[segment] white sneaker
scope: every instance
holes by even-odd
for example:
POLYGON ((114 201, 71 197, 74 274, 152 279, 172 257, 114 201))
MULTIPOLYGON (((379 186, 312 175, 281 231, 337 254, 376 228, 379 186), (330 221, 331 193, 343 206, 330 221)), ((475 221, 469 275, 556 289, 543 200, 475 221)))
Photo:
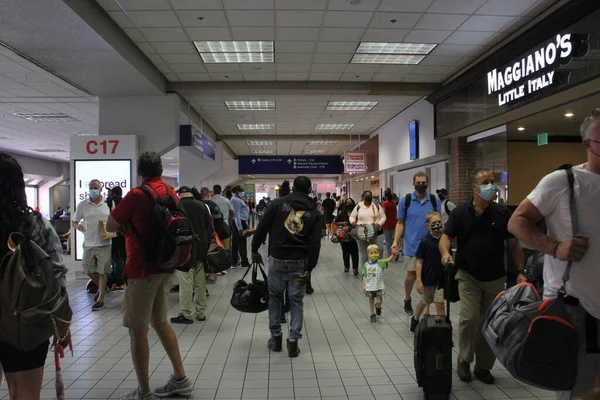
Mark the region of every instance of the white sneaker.
POLYGON ((162 387, 155 389, 154 394, 155 396, 160 398, 167 397, 171 397, 177 395, 184 396, 188 396, 192 393, 194 389, 193 384, 189 378, 187 377, 180 381, 175 380, 175 378, 171 375, 166 385, 162 387))
POLYGON ((140 393, 138 388, 135 389, 129 392, 122 394, 120 397, 121 400, 155 400, 154 393, 150 392, 146 394, 143 395, 140 393))

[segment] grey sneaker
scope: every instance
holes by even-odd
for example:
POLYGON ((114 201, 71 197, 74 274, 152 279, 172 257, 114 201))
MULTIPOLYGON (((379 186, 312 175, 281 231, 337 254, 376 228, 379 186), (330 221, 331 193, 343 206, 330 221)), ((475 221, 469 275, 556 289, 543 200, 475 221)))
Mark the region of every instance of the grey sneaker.
POLYGON ((155 396, 160 398, 167 397, 171 397, 177 395, 184 396, 188 396, 192 393, 194 389, 192 381, 187 377, 178 382, 175 378, 171 375, 166 385, 155 389, 154 394, 155 396))
POLYGON ((120 397, 121 400, 154 400, 155 398, 153 393, 151 392, 147 393, 143 395, 139 392, 139 389, 135 389, 129 392, 122 394, 120 397))

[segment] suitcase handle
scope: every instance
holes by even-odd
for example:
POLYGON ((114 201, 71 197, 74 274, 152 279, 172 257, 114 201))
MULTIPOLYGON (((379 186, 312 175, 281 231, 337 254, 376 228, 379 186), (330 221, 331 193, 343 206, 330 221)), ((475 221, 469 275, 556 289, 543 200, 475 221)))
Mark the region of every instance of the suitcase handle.
POLYGON ((450 322, 450 299, 449 295, 451 275, 449 269, 454 267, 455 266, 454 262, 452 262, 447 265, 446 281, 445 284, 445 289, 444 289, 446 293, 445 298, 446 296, 446 320, 449 324, 450 322))

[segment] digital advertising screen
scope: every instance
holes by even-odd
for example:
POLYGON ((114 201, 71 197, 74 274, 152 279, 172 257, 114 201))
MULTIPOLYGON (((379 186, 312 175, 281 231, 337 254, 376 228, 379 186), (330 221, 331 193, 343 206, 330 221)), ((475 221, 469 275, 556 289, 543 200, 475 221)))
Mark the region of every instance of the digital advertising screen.
MULTIPOLYGON (((94 179, 100 180, 103 188, 102 193, 105 200, 108 193, 108 190, 116 186, 121 186, 123 193, 123 197, 131 190, 132 178, 132 167, 131 160, 74 160, 74 182, 70 183, 74 186, 74 201, 72 205, 71 215, 73 216, 76 208, 79 203, 89 197, 89 182, 94 179)), ((82 259, 83 253, 84 234, 76 229, 74 237, 73 247, 75 258, 78 261, 82 259)))
POLYGON ((409 138, 410 156, 410 160, 415 160, 419 158, 419 148, 418 121, 414 120, 409 123, 409 138))

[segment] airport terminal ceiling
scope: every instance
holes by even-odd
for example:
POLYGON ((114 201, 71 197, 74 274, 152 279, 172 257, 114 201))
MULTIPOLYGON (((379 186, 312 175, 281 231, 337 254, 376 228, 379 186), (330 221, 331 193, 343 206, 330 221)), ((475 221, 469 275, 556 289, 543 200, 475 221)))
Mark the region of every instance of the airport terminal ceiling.
POLYGON ((0 63, 0 107, 5 117, 0 119, 0 148, 53 158, 68 159, 68 137, 74 134, 89 135, 98 134, 98 96, 154 94, 173 90, 189 103, 191 113, 210 126, 235 155, 325 155, 340 154, 360 139, 365 140, 377 128, 517 32, 535 23, 543 12, 561 5, 564 1, 538 0, 473 0, 455 3, 442 0, 308 0, 300 2, 289 0, 99 0, 92 2, 49 0, 32 12, 35 1, 11 2, 0 4, 0 20, 7 28, 0 33, 2 59, 0 63), (43 151, 34 153, 18 138, 30 138, 43 145, 43 151), (18 114, 38 114, 37 123, 18 114))

